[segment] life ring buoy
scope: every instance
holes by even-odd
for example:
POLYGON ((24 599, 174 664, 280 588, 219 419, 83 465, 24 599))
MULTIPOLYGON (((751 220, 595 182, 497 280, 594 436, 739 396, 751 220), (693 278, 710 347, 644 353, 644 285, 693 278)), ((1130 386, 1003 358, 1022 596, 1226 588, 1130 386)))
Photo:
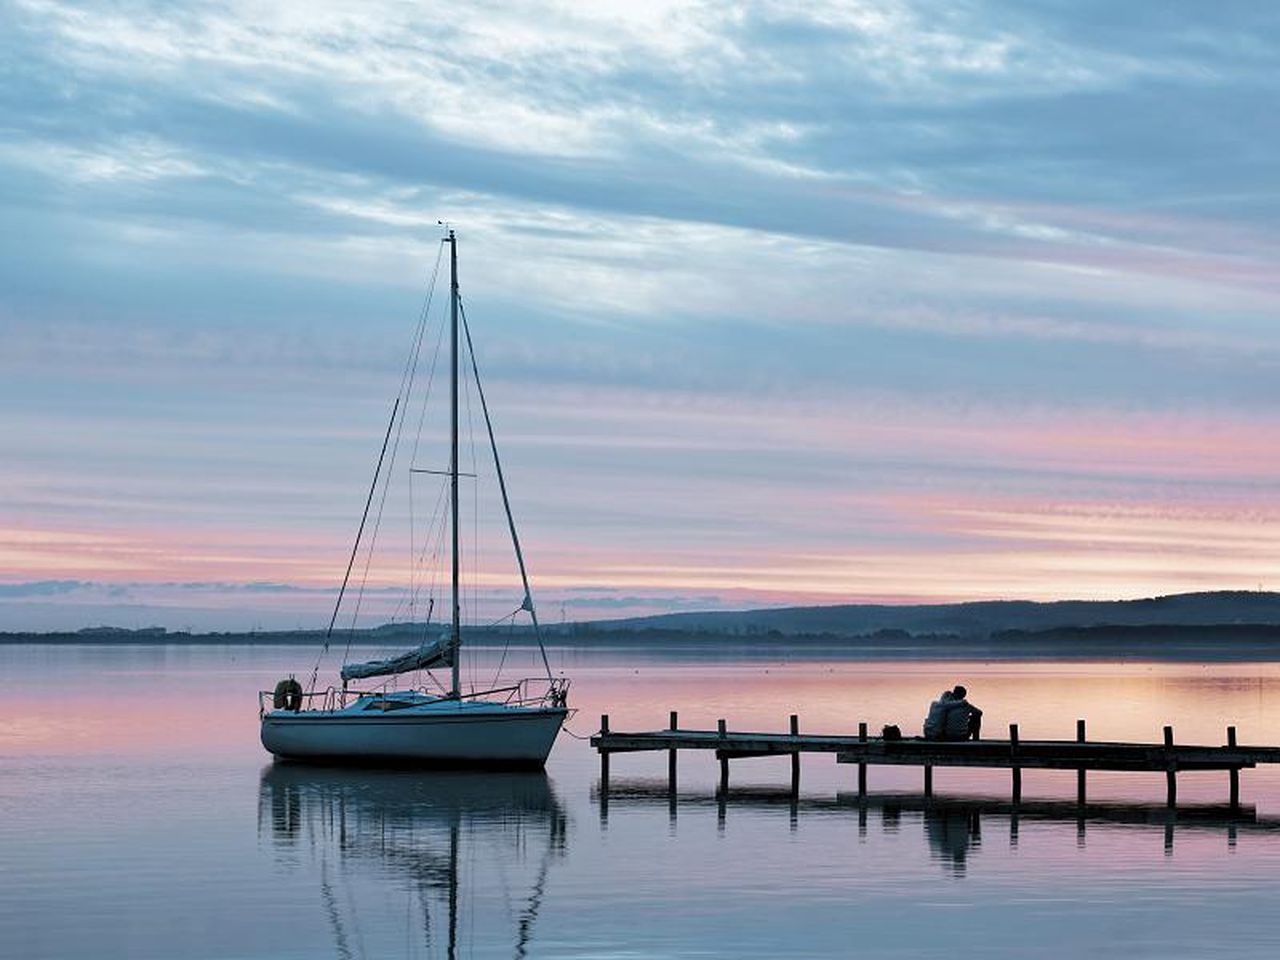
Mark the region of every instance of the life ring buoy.
POLYGON ((303 690, 300 683, 295 678, 291 677, 278 682, 274 689, 273 696, 273 708, 278 709, 284 709, 291 712, 298 712, 301 708, 303 690))

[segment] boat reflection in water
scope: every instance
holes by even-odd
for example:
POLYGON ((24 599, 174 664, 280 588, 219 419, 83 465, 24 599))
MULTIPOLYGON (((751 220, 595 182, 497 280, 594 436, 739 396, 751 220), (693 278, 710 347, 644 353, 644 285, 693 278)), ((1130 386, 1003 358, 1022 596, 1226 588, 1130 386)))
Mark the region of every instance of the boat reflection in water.
POLYGON ((417 940, 432 953, 455 957, 460 945, 477 954, 524 956, 534 932, 551 864, 565 853, 568 820, 544 772, 502 772, 367 770, 274 764, 262 772, 259 809, 259 838, 271 844, 277 862, 291 878, 314 882, 340 958, 364 955, 364 931, 379 921, 405 927, 402 943, 417 940))

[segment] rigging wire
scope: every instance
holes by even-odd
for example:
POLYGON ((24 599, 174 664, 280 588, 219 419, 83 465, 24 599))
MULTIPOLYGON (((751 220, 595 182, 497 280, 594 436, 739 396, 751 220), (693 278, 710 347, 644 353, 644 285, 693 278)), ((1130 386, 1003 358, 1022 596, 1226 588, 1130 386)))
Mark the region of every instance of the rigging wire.
MULTIPOLYGON (((503 669, 511 646, 512 632, 508 631, 499 662, 497 666, 491 686, 496 688, 503 669)), ((491 628, 507 620, 513 631, 515 618, 524 608, 521 606, 487 626, 491 628)))
MULTIPOLYGON (((471 622, 474 626, 479 618, 479 572, 480 568, 479 537, 478 533, 480 506, 478 493, 479 489, 479 477, 475 443, 474 412, 469 378, 462 376, 462 380, 466 417, 472 491, 470 499, 471 507, 471 539, 469 557, 471 576, 466 582, 469 593, 467 608, 471 622)), ((478 665, 473 658, 470 662, 469 678, 472 690, 476 688, 478 665)))
MULTIPOLYGON (((442 571, 439 560, 444 548, 444 539, 447 531, 443 515, 444 509, 444 499, 447 492, 447 485, 443 480, 439 487, 426 539, 418 558, 418 566, 427 568, 429 575, 429 584, 426 588, 429 613, 427 621, 424 625, 424 631, 431 628, 431 618, 437 598, 439 579, 442 571)), ((447 691, 430 669, 425 669, 431 681, 447 691)))
POLYGON ((342 601, 359 548, 360 541, 367 519, 369 510, 377 485, 388 443, 401 400, 397 396, 376 467, 347 569, 343 579, 330 623, 326 631, 324 645, 314 667, 310 685, 310 693, 314 692, 320 661, 329 648, 329 643, 342 601))
MULTIPOLYGON (((442 546, 444 530, 444 501, 447 490, 445 482, 441 481, 438 486, 435 500, 421 551, 416 558, 415 578, 424 566, 430 575, 429 585, 425 587, 428 594, 428 600, 434 603, 439 569, 435 564, 442 546)), ((415 581, 415 596, 420 599, 424 588, 415 581)))
POLYGON ((366 587, 370 568, 402 436, 404 424, 412 394, 422 345, 443 251, 443 240, 439 249, 426 300, 420 314, 401 381, 397 405, 402 397, 404 402, 392 446, 391 458, 385 475, 374 524, 366 554, 361 580, 353 610, 344 655, 344 664, 348 658, 366 587))
MULTIPOLYGON (((409 395, 405 390, 407 381, 411 393, 413 374, 417 364, 423 335, 433 297, 444 247, 443 240, 439 246, 426 297, 420 312, 411 343, 410 355, 407 359, 386 434, 383 443, 349 561, 327 630, 322 648, 314 666, 309 691, 314 692, 320 663, 329 648, 332 635, 359 548, 386 452, 387 444, 403 398, 406 411, 409 395)), ((350 636, 347 645, 348 653, 350 648, 350 636)), ((396 448, 400 438, 397 432, 396 448)), ((392 467, 395 460, 393 450, 392 467)), ((400 421, 403 428, 403 414, 400 421)), ((379 522, 381 515, 381 505, 379 511, 379 522)), ((385 485, 383 498, 385 501, 385 485)), ((364 585, 362 581, 361 594, 364 585)))
MULTIPOLYGON (((372 562, 414 390, 446 239, 441 241, 427 294, 415 326, 413 338, 353 548, 320 656, 313 671, 311 688, 314 692, 320 661, 328 651, 333 631, 363 543, 365 531, 375 496, 377 503, 354 601, 343 660, 347 662, 369 580, 372 562)), ((465 401, 472 484, 472 519, 467 564, 473 573, 463 595, 454 599, 460 606, 465 604, 471 623, 476 624, 480 615, 482 591, 478 576, 480 565, 479 471, 471 383, 474 379, 524 593, 520 607, 493 622, 490 627, 510 620, 510 627, 498 666, 499 676, 508 658, 517 614, 528 611, 548 681, 553 679, 534 604, 504 478, 461 292, 455 298, 473 376, 462 378, 465 401)), ((430 549, 432 555, 429 600, 433 607, 439 578, 436 562, 450 524, 438 511, 446 490, 442 482, 421 554, 417 548, 412 477, 409 482, 408 503, 410 522, 408 591, 393 607, 392 622, 398 620, 407 603, 411 620, 415 616, 420 595, 417 577, 430 549)), ((445 325, 442 321, 436 338, 410 454, 410 466, 416 463, 429 399, 442 347, 445 325)), ((474 691, 477 678, 478 663, 472 662, 469 680, 474 691)), ((439 682, 428 669, 433 681, 439 682)))
MULTIPOLYGON (((436 338, 426 384, 420 406, 410 458, 410 479, 409 483, 410 505, 410 532, 411 554, 410 587, 411 592, 415 587, 415 572, 412 566, 414 537, 413 498, 413 469, 418 461, 418 455, 425 418, 435 380, 439 357, 441 352, 446 324, 442 315, 436 338)), ((443 242, 437 260, 437 268, 443 252, 443 242)), ((435 515, 433 511, 433 524, 435 515)))
POLYGON ((525 564, 507 492, 493 428, 478 371, 478 366, 463 303, 459 295, 458 306, 469 355, 488 434, 497 479, 524 590, 523 607, 528 610, 548 681, 553 679, 531 593, 525 564))

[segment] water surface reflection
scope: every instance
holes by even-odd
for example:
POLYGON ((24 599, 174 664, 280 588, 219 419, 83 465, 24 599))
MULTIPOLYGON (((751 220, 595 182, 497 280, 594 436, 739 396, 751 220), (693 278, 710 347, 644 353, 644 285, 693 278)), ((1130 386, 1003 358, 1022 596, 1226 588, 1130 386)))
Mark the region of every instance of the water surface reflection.
MULTIPOLYGON (((654 957, 930 960, 962 949, 990 960, 1160 957, 1164 960, 1260 960, 1280 955, 1274 905, 1280 897, 1280 833, 1280 767, 1244 771, 1240 818, 1223 809, 1229 785, 1220 771, 1179 774, 1179 810, 1169 814, 1163 774, 1090 773, 1087 807, 1078 809, 1073 771, 1027 771, 1016 811, 1007 770, 940 768, 932 800, 922 797, 920 769, 873 767, 866 804, 859 804, 855 771, 827 756, 804 756, 799 792, 791 794, 786 758, 736 759, 728 792, 719 796, 715 754, 680 756, 677 796, 669 796, 665 753, 617 755, 608 806, 598 792, 599 758, 586 742, 565 734, 551 754, 547 776, 356 771, 271 766, 260 745, 254 690, 297 666, 297 648, 0 648, 0 671, 10 682, 0 728, 0 954, 37 960, 106 956, 168 960, 177 952, 194 960, 301 960, 316 957, 654 957)), ((618 729, 662 729, 674 708, 687 727, 784 731, 793 712, 805 732, 854 732, 859 722, 917 725, 940 689, 964 681, 994 732, 1019 722, 1024 737, 1070 738, 1077 718, 1087 718, 1090 738, 1153 741, 1172 723, 1179 742, 1220 744, 1230 723, 1244 744, 1280 743, 1280 664, 931 663, 667 657, 660 652, 551 650, 553 667, 572 673, 579 716, 570 730, 586 736, 604 712, 618 729)))
MULTIPOLYGON (((286 871, 312 876, 339 958, 362 957, 362 894, 378 889, 407 894, 405 931, 430 953, 444 951, 449 958, 483 945, 483 952, 525 957, 533 936, 552 864, 566 854, 567 818, 544 772, 421 772, 402 770, 356 770, 275 763, 262 771, 259 804, 259 837, 286 871)), ((385 893, 372 910, 381 914, 385 893)))
POLYGON ((856 819, 859 837, 866 839, 869 830, 877 828, 883 836, 898 835, 908 825, 918 825, 927 856, 953 877, 964 878, 970 860, 981 851, 984 839, 1007 837, 1007 849, 1016 850, 1024 823, 1074 827, 1077 847, 1085 847, 1091 827, 1102 831, 1123 828, 1162 831, 1165 855, 1173 855, 1175 835, 1186 832, 1219 836, 1233 849, 1241 832, 1280 835, 1280 817, 1259 815, 1255 806, 1201 803, 1171 808, 1164 804, 1136 802, 1081 803, 1065 800, 1007 800, 982 796, 937 797, 916 793, 857 794, 840 792, 834 797, 805 796, 783 788, 745 787, 711 793, 670 789, 668 784, 652 780, 612 781, 607 790, 598 784, 592 795, 600 810, 602 830, 608 828, 610 803, 616 816, 629 807, 666 807, 672 832, 677 830, 680 810, 715 807, 719 832, 730 830, 735 809, 743 817, 786 807, 792 834, 800 829, 806 815, 828 821, 835 816, 856 819))

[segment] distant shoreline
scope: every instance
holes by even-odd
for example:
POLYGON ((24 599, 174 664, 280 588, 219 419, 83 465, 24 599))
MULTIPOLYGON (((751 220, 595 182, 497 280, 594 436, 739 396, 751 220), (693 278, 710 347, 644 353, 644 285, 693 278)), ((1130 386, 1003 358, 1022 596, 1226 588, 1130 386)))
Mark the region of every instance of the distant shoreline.
MULTIPOLYGON (((829 633, 785 634, 775 631, 746 634, 665 629, 595 629, 587 625, 543 631, 543 640, 549 646, 587 651, 651 651, 677 657, 681 654, 768 655, 770 659, 808 658, 821 654, 865 660, 944 659, 1037 660, 1041 659, 1189 661, 1280 661, 1280 624, 1232 624, 1057 627, 1045 630, 1000 630, 983 637, 948 634, 913 634, 895 629, 850 635, 829 633)), ((293 631, 204 633, 170 632, 155 628, 142 630, 105 629, 44 633, 0 633, 0 645, 91 646, 318 646, 324 642, 324 631, 293 631)), ((330 643, 366 647, 410 646, 438 633, 439 625, 392 625, 335 636, 330 643)), ((535 641, 531 631, 468 630, 465 641, 478 646, 531 646, 535 641)))

